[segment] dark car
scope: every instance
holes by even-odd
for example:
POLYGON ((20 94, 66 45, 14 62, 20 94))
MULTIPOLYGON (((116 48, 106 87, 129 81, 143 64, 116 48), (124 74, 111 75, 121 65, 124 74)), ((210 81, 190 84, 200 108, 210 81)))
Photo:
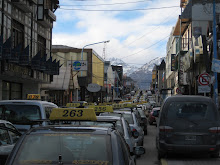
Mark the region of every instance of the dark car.
POLYGON ((151 126, 153 123, 156 123, 156 117, 158 117, 160 112, 160 107, 157 107, 153 108, 149 114, 148 121, 151 126))
POLYGON ((196 154, 200 154, 202 153, 209 154, 213 157, 219 157, 220 137, 219 133, 220 131, 220 118, 219 113, 216 106, 211 98, 202 96, 191 96, 189 95, 185 96, 176 96, 168 97, 164 102, 162 106, 158 123, 158 132, 156 137, 156 141, 158 153, 158 158, 164 157, 171 153, 196 154))
POLYGON ((145 112, 141 109, 137 109, 139 110, 135 110, 137 111, 139 115, 138 115, 140 118, 141 123, 140 123, 143 129, 145 135, 147 135, 148 131, 147 127, 148 125, 147 116, 146 118, 145 112))
MULTIPOLYGON (((17 143, 14 148, 7 160, 6 165, 37 164, 94 164, 123 165, 135 165, 135 157, 131 156, 127 145, 124 139, 118 131, 114 129, 110 128, 98 127, 82 126, 60 125, 55 125, 53 126, 49 126, 33 128, 22 136, 17 143)), ((135 147, 133 152, 139 155, 144 153, 144 147, 135 147)))

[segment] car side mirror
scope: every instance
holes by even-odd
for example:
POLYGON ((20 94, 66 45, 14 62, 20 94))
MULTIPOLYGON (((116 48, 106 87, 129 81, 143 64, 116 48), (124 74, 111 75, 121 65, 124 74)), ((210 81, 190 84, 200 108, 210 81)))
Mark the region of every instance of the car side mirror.
POLYGON ((143 146, 137 146, 135 147, 134 148, 134 154, 138 156, 145 154, 145 150, 143 146))

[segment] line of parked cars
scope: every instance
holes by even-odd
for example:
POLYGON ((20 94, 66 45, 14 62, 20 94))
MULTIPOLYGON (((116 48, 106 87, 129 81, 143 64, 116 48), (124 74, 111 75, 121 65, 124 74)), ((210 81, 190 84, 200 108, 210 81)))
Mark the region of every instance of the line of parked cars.
MULTIPOLYGON (((3 120, 0 123, 1 138, 0 145, 0 162, 4 164, 8 156, 7 165, 15 164, 21 162, 28 164, 37 163, 33 160, 39 160, 39 164, 46 161, 55 162, 56 152, 50 153, 51 151, 56 150, 49 142, 45 144, 46 137, 54 137, 52 141, 57 142, 55 133, 60 132, 63 137, 68 135, 67 139, 71 139, 73 135, 82 133, 89 134, 95 138, 93 138, 85 144, 96 143, 95 137, 100 134, 111 137, 108 142, 106 140, 105 144, 113 145, 112 148, 114 148, 114 145, 118 145, 117 150, 122 150, 122 152, 110 150, 108 146, 107 150, 110 154, 109 156, 117 157, 114 164, 124 164, 124 165, 131 164, 131 165, 136 163, 136 158, 142 155, 145 151, 143 147, 144 137, 147 133, 147 119, 143 110, 139 109, 134 109, 132 110, 128 108, 114 110, 112 113, 100 113, 100 116, 97 116, 95 121, 76 121, 50 122, 50 115, 52 110, 58 108, 55 104, 43 101, 17 100, 10 101, 0 101, 0 115, 3 120), (29 150, 28 148, 39 150, 38 152, 33 152, 38 155, 29 154, 29 158, 24 154, 29 150), (42 158, 43 154, 48 156, 47 160, 42 158), (8 152, 4 154, 5 150, 8 152), (115 156, 116 153, 120 155, 115 156), (27 157, 28 160, 23 159, 27 157), (93 136, 91 132, 94 132, 93 136), (71 135, 68 133, 74 133, 71 135), (52 156, 49 156, 49 152, 52 156), (5 121, 7 120, 12 122, 5 121), (42 150, 42 153, 39 151, 42 150)), ((68 140, 68 148, 64 156, 57 155, 58 161, 62 162, 67 159, 70 160, 67 155, 70 155, 76 148, 79 144, 78 142, 73 140, 71 144, 68 140)), ((67 108, 59 108, 65 112, 65 117, 68 113, 67 108)), ((82 111, 77 114, 77 116, 82 116, 84 108, 80 107, 82 111)), ((76 116, 75 110, 70 112, 70 115, 76 116)), ((113 159, 109 157, 108 161, 113 159)), ((63 141, 61 145, 64 145, 63 141)), ((95 158, 90 160, 96 160, 95 158)), ((78 153, 79 148, 77 150, 78 153)))

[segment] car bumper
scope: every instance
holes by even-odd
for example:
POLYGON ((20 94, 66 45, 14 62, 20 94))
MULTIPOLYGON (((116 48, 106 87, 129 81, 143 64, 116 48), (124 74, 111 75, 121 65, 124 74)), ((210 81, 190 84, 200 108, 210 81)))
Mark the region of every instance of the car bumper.
POLYGON ((160 140, 159 145, 159 150, 160 150, 166 153, 186 153, 184 154, 193 153, 211 153, 219 150, 220 146, 218 145, 180 145, 168 144, 162 141, 162 143, 160 140))

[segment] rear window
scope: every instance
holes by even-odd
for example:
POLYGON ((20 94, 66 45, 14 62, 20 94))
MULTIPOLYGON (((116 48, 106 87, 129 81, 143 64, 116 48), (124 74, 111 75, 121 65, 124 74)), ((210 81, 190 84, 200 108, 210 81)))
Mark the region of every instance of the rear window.
POLYGON ((123 114, 123 116, 125 119, 126 120, 127 120, 129 124, 134 124, 134 123, 133 119, 132 114, 123 114))
POLYGON ((55 133, 50 134, 44 134, 30 135, 26 137, 18 152, 13 164, 17 164, 21 165, 26 164, 58 164, 59 160, 59 154, 61 161, 65 164, 83 164, 93 164, 96 162, 95 164, 104 164, 108 165, 112 164, 111 157, 111 148, 110 139, 109 135, 103 135, 83 134, 61 133, 62 134, 55 133))
POLYGON ((40 107, 36 105, 19 105, 11 104, 7 104, 5 105, 0 105, 0 113, 1 119, 7 120, 13 122, 11 123, 16 122, 16 123, 23 122, 21 123, 27 122, 31 120, 37 120, 41 119, 40 107))
POLYGON ((167 109, 168 110, 167 115, 168 120, 175 120, 179 118, 185 118, 191 120, 215 120, 215 115, 214 111, 215 107, 210 103, 202 102, 171 102, 167 109))

